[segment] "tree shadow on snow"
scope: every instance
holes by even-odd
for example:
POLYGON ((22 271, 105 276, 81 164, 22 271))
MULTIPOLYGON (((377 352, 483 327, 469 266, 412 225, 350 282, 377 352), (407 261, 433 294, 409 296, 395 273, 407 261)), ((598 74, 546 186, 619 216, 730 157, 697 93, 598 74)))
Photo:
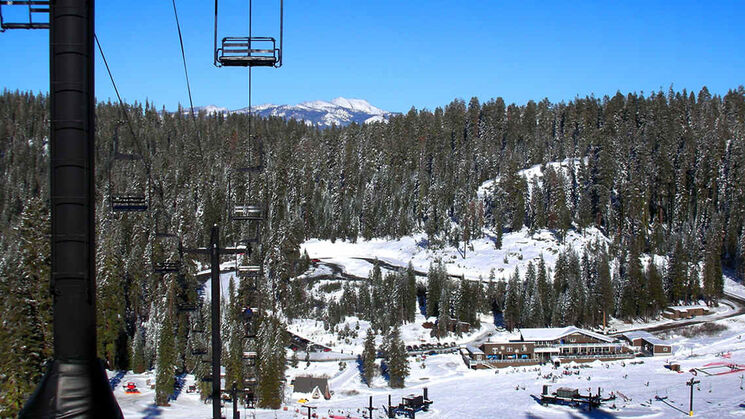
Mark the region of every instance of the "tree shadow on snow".
POLYGON ((143 419, 146 419, 157 418, 161 416, 163 412, 161 407, 156 405, 157 404, 153 403, 146 408, 141 412, 143 415, 143 419))
POLYGON ((109 381, 112 390, 113 390, 120 384, 122 379, 125 375, 127 371, 121 370, 119 371, 118 371, 116 375, 110 378, 109 381))
POLYGON ((169 401, 173 401, 177 400, 181 393, 185 384, 186 378, 186 372, 181 374, 177 375, 174 381, 174 390, 173 394, 169 397, 169 401))

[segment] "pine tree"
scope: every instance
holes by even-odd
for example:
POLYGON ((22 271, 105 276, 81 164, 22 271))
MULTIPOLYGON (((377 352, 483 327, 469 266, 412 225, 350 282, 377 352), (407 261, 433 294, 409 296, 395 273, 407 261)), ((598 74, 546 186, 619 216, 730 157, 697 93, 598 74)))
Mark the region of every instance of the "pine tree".
POLYGON ((225 318, 226 328, 228 332, 225 341, 227 345, 227 356, 224 362, 225 370, 225 382, 228 389, 234 384, 240 387, 244 381, 245 373, 244 368, 243 357, 244 347, 242 338, 245 333, 243 328, 242 321, 241 305, 236 292, 234 280, 232 276, 229 283, 228 293, 231 297, 229 306, 225 318))
POLYGON ((388 362, 389 374, 390 379, 389 384, 391 388, 403 388, 405 379, 409 374, 409 367, 406 353, 403 342, 400 336, 400 332, 397 326, 392 328, 387 340, 388 345, 386 348, 386 353, 388 362))
POLYGON ((506 294, 504 312, 503 311, 505 325, 506 329, 510 331, 517 327, 521 327, 520 320, 520 296, 521 292, 519 271, 516 267, 515 270, 509 281, 506 294))
POLYGON ((258 406, 264 408, 278 409, 281 405, 283 397, 283 382, 285 374, 286 362, 284 335, 284 327, 281 321, 275 316, 268 315, 261 318, 257 336, 257 349, 258 387, 257 391, 259 400, 258 406))
POLYGON ((685 257, 681 240, 676 240, 673 252, 670 254, 669 259, 666 280, 666 287, 668 300, 674 304, 685 298, 687 277, 687 261, 685 257))
POLYGON ((451 323, 452 300, 452 286, 449 280, 444 280, 441 286, 439 302, 439 312, 437 322, 437 335, 438 339, 445 337, 449 334, 449 327, 451 323))
POLYGON ((176 353, 174 343, 172 306, 173 294, 173 284, 171 287, 166 304, 165 315, 161 328, 157 351, 156 387, 155 388, 155 403, 159 406, 167 406, 171 396, 174 391, 174 377, 176 357, 176 353))
POLYGON ((644 279, 638 252, 636 246, 632 245, 631 250, 628 255, 626 274, 621 303, 621 315, 626 318, 632 318, 641 314, 642 309, 647 308, 647 300, 643 288, 644 279))
POLYGON ((3 331, 0 335, 0 416, 15 416, 40 379, 44 371, 41 365, 52 356, 51 301, 48 290, 50 266, 50 252, 48 236, 50 229, 49 213, 40 199, 33 198, 28 200, 21 214, 20 226, 12 234, 18 246, 8 249, 6 263, 0 263, 1 291, 4 298, 4 304, 0 305, 0 321, 3 331))
POLYGON ((445 269, 441 261, 437 261, 430 264, 428 275, 428 280, 426 298, 426 311, 427 317, 438 316, 440 312, 440 298, 443 282, 447 276, 445 269))
POLYGON ((375 335, 371 326, 367 332, 362 355, 362 365, 363 381, 370 387, 372 384, 372 380, 375 375, 375 360, 376 356, 375 341, 375 335))
POLYGON ((405 314, 404 319, 408 322, 414 322, 417 308, 417 290, 416 277, 412 263, 410 261, 407 267, 405 275, 405 286, 406 288, 404 306, 404 310, 405 314))
POLYGON ((549 282, 547 270, 544 259, 542 254, 540 254, 537 270, 537 289, 541 296, 543 317, 541 320, 541 328, 550 325, 553 302, 552 303, 553 297, 552 288, 549 282))
POLYGON ((657 313, 666 307, 666 301, 662 281, 662 276, 659 272, 652 257, 649 261, 647 268, 647 282, 648 286, 651 312, 646 315, 651 315, 657 313))
POLYGON ((132 362, 133 372, 138 374, 143 372, 149 367, 146 363, 144 350, 145 346, 144 341, 144 332, 139 324, 138 324, 136 328, 135 336, 133 340, 133 358, 132 362))
POLYGON ((598 277, 597 281, 595 294, 597 299, 597 307, 601 310, 606 321, 611 316, 615 313, 615 292, 611 275, 607 252, 603 249, 596 260, 598 277))

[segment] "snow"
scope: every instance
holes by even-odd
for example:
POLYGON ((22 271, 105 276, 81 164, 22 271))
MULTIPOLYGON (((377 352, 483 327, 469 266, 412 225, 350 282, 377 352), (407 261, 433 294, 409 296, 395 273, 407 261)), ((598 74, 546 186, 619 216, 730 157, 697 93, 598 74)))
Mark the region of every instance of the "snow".
MULTIPOLYGON (((230 300, 230 296, 228 296, 229 285, 232 277, 234 281, 237 290, 239 279, 236 277, 234 272, 221 272, 235 267, 235 261, 231 261, 220 264, 221 271, 220 278, 220 294, 222 299, 230 300)), ((208 276, 207 279, 202 286, 204 293, 205 302, 210 302, 212 285, 211 280, 208 276)), ((198 275, 210 274, 210 270, 199 271, 198 275)))
MULTIPOLYGON (((689 390, 685 383, 694 375, 688 371, 694 368, 708 368, 711 373, 728 371, 724 364, 745 364, 745 344, 742 332, 745 328, 745 315, 717 322, 729 328, 716 336, 687 338, 674 335, 675 351, 671 356, 638 358, 632 361, 594 362, 589 364, 569 365, 556 369, 551 366, 512 367, 495 370, 468 370, 458 354, 448 354, 409 358, 411 371, 404 389, 395 390, 388 387, 385 379, 379 375, 373 379, 371 388, 363 384, 355 361, 341 361, 345 368, 341 371, 338 362, 312 362, 308 368, 301 358, 297 368, 288 368, 286 375, 288 382, 298 375, 328 376, 332 394, 331 400, 310 399, 320 418, 332 414, 362 417, 360 409, 367 406, 369 396, 373 396, 373 404, 377 407, 386 404, 390 394, 395 405, 403 396, 413 393, 420 394, 425 386, 433 403, 430 411, 416 413, 419 418, 455 418, 520 417, 565 418, 592 416, 587 411, 576 408, 556 406, 541 406, 532 396, 540 394, 543 385, 548 384, 553 392, 560 387, 577 388, 582 394, 602 388, 602 394, 606 396, 613 392, 619 397, 594 414, 600 417, 649 418, 677 417, 687 414, 689 390), (664 367, 671 362, 680 363, 682 373, 676 373, 664 367), (565 370, 578 374, 564 375, 565 370)), ((168 408, 153 406, 154 391, 145 386, 146 379, 154 380, 154 373, 134 374, 128 372, 122 378, 114 393, 126 417, 197 418, 210 417, 211 405, 202 403, 197 394, 180 393, 168 408), (121 385, 134 380, 142 394, 125 395, 121 385)), ((714 375, 698 372, 695 378, 701 382, 694 388, 694 412, 697 417, 727 417, 742 416, 745 412, 741 404, 745 393, 742 386, 742 373, 714 375)), ((305 395, 293 392, 289 384, 286 389, 285 410, 241 410, 241 417, 272 418, 303 418, 306 411, 298 401, 305 395)), ((222 413, 230 417, 231 403, 226 403, 222 413)), ((376 410, 374 418, 384 418, 382 411, 376 410)), ((186 376, 186 385, 193 384, 193 377, 186 376)))
POLYGON ((705 305, 701 304, 696 304, 698 305, 686 305, 672 306, 668 307, 669 310, 680 311, 685 312, 691 309, 703 309, 708 311, 709 307, 705 305))
POLYGON ((523 275, 529 262, 536 264, 540 256, 544 258, 546 266, 553 269, 558 253, 568 247, 580 252, 589 244, 596 241, 603 242, 607 240, 599 230, 587 229, 584 234, 570 231, 562 243, 549 231, 544 230, 531 234, 526 227, 521 231, 504 234, 502 249, 495 249, 492 233, 486 231, 486 237, 471 241, 465 260, 461 255, 462 243, 459 249, 449 246, 441 248, 432 248, 426 244, 426 234, 420 233, 396 239, 377 239, 365 240, 360 238, 354 243, 341 240, 336 241, 312 239, 301 244, 301 253, 304 249, 311 258, 318 258, 325 262, 343 265, 346 273, 366 278, 374 265, 360 258, 375 258, 395 266, 404 267, 410 262, 417 271, 428 272, 431 261, 442 259, 450 275, 462 275, 471 280, 488 280, 490 272, 494 268, 496 278, 507 280, 517 268, 523 275))
POLYGON ((388 121, 384 116, 380 115, 375 115, 365 120, 364 123, 367 124, 378 122, 380 122, 387 123, 388 121))
MULTIPOLYGON (((369 321, 362 320, 354 316, 348 316, 343 322, 338 325, 338 329, 343 330, 347 325, 351 331, 355 331, 357 336, 351 336, 341 340, 333 331, 324 330, 322 322, 308 319, 295 319, 286 326, 290 332, 313 342, 330 347, 334 353, 328 355, 327 358, 354 356, 361 354, 363 350, 364 340, 370 325, 369 321)), ((421 325, 428 320, 422 315, 417 312, 414 322, 402 325, 400 329, 401 338, 405 345, 418 345, 426 343, 436 343, 439 341, 434 337, 430 336, 430 329, 426 329, 421 325)), ((456 343, 455 346, 481 340, 487 336, 496 334, 496 329, 492 322, 493 318, 486 316, 481 317, 482 327, 464 334, 460 337, 453 335, 438 342, 456 343)), ((382 345, 382 336, 378 335, 376 339, 376 346, 382 345)), ((319 353, 311 353, 311 358, 322 359, 319 353)), ((298 359, 303 359, 305 353, 298 353, 298 359)), ((428 321, 434 321, 433 317, 428 321)))
POLYGON ((520 329, 520 333, 525 341, 551 341, 556 340, 573 333, 578 333, 585 334, 594 338, 608 342, 613 340, 603 335, 599 334, 572 326, 568 326, 563 328, 526 328, 520 329))
POLYGON ((349 99, 341 97, 337 97, 331 101, 332 104, 340 107, 371 114, 377 115, 381 115, 387 112, 374 106, 365 100, 361 99, 349 99))
POLYGON ((646 331, 630 331, 632 332, 627 332, 620 334, 624 337, 630 340, 638 339, 642 338, 644 339, 653 338, 654 336, 650 333, 646 331))
MULTIPOLYGON (((581 164, 587 164, 588 161, 586 157, 584 159, 574 158, 568 158, 558 162, 551 162, 546 165, 551 167, 557 172, 561 172, 569 182, 570 170, 574 170, 576 176, 581 164)), ((543 169, 544 165, 538 164, 522 170, 518 171, 518 175, 526 179, 528 186, 528 192, 532 193, 532 180, 537 178, 538 184, 542 186, 543 169)), ((500 175, 481 184, 477 191, 477 195, 480 199, 484 199, 491 191, 494 185, 500 181, 500 175)))

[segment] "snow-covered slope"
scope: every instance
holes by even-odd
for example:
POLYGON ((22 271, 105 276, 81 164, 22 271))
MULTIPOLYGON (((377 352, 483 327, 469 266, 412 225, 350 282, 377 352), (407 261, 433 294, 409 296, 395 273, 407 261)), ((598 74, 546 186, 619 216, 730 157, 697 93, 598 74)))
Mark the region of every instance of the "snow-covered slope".
MULTIPOLYGON (((529 194, 531 191, 533 178, 537 180, 538 184, 542 186, 542 180, 544 173, 544 167, 550 167, 555 171, 562 174, 569 181, 571 173, 578 174, 580 168, 582 164, 587 164, 587 158, 582 159, 576 158, 568 158, 561 161, 548 163, 545 165, 535 165, 519 171, 518 174, 527 180, 529 194)), ((478 188, 477 193, 480 198, 484 198, 492 189, 495 183, 499 183, 501 176, 498 176, 485 182, 478 188)))
MULTIPOLYGON (((339 97, 330 101, 323 101, 319 100, 306 102, 295 105, 285 105, 265 104, 252 107, 251 112, 262 117, 275 116, 303 121, 307 124, 323 127, 329 127, 333 125, 344 126, 353 123, 362 123, 386 122, 393 113, 378 108, 363 99, 352 99, 339 97)), ((209 105, 197 109, 208 114, 219 113, 249 113, 247 108, 230 111, 225 108, 209 105)))
POLYGON ((581 253, 585 247, 594 242, 604 243, 607 239, 599 230, 591 228, 582 233, 570 231, 563 242, 557 239, 550 231, 540 230, 532 234, 525 227, 522 231, 508 233, 503 236, 501 249, 495 249, 493 233, 485 231, 486 237, 471 241, 470 247, 466 252, 466 258, 461 257, 462 243, 460 250, 450 246, 439 248, 431 248, 427 245, 426 234, 420 233, 398 239, 373 239, 368 241, 360 239, 356 243, 340 240, 335 241, 312 239, 301 244, 301 251, 306 250, 310 257, 343 266, 347 273, 358 276, 367 277, 373 265, 359 258, 377 259, 395 266, 406 266, 410 261, 416 270, 426 272, 431 262, 440 259, 444 262, 450 275, 464 275, 466 279, 475 280, 479 279, 488 280, 491 270, 494 270, 495 278, 508 280, 516 268, 523 276, 530 261, 535 265, 542 255, 547 267, 553 268, 559 252, 566 248, 571 248, 581 253))

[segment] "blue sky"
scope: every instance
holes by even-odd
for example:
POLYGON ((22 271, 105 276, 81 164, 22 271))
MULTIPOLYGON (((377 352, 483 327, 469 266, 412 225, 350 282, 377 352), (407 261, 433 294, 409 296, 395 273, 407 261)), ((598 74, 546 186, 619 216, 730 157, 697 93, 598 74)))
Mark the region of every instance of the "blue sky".
MULTIPOLYGON (((303 101, 339 97, 362 98, 383 109, 406 112, 410 107, 434 109, 458 98, 478 97, 483 101, 500 95, 508 102, 523 103, 531 99, 570 100, 576 96, 613 94, 617 91, 649 92, 667 88, 697 90, 705 85, 718 94, 745 83, 745 2, 733 1, 511 2, 483 1, 373 1, 285 0, 284 66, 280 69, 254 68, 253 103, 293 104, 303 101)), ((97 1, 97 32, 123 97, 129 102, 149 100, 170 110, 188 101, 175 22, 170 0, 97 1)), ((213 1, 177 0, 195 105, 215 104, 233 109, 247 106, 247 69, 217 68, 212 66, 213 1)), ((48 35, 46 31, 8 31, 0 35, 0 84, 3 88, 39 91, 48 91, 48 35)), ((247 34, 247 0, 220 0, 220 36, 247 34)), ((254 35, 278 36, 278 0, 254 0, 254 35)), ((101 101, 115 96, 99 56, 96 77, 97 96, 101 101)))

